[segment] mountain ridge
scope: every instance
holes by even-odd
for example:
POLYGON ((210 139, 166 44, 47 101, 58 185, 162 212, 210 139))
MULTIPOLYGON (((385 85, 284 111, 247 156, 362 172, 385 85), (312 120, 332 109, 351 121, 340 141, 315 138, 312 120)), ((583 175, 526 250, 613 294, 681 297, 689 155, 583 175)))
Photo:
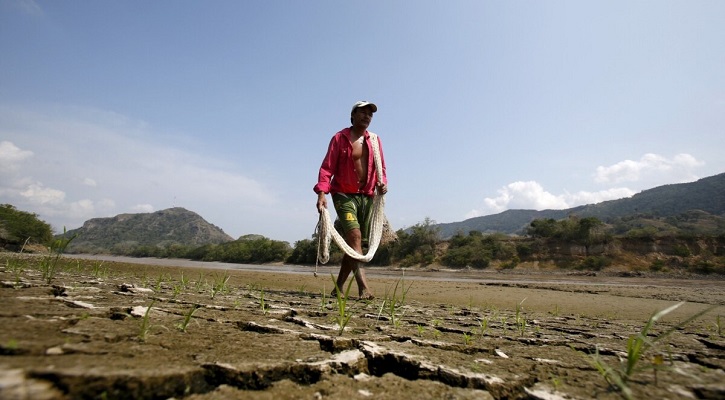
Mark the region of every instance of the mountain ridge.
POLYGON ((85 222, 82 227, 66 232, 66 237, 75 237, 66 250, 71 253, 87 253, 106 252, 108 249, 139 246, 167 246, 173 244, 199 246, 209 244, 219 244, 235 240, 220 228, 209 223, 196 213, 181 207, 176 207, 149 213, 131 214, 127 213, 105 218, 94 218, 85 222))
POLYGON ((434 224, 443 239, 448 238, 460 232, 478 231, 486 233, 523 234, 533 219, 562 219, 570 216, 587 217, 595 217, 605 222, 612 222, 619 218, 635 215, 648 215, 658 217, 672 217, 695 210, 701 211, 716 217, 725 217, 725 172, 692 182, 664 185, 645 190, 627 198, 605 201, 600 203, 584 205, 561 210, 507 210, 497 214, 470 218, 459 222, 434 224))

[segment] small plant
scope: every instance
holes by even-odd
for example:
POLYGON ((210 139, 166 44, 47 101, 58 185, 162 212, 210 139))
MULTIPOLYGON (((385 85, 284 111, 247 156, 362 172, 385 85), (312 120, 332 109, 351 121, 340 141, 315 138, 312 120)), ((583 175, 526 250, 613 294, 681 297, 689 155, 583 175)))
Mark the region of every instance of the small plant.
POLYGON ((307 293, 306 289, 306 285, 302 284, 303 285, 298 286, 297 291, 300 295, 306 295, 307 293))
POLYGON ((269 308, 266 304, 264 298, 264 289, 261 289, 260 292, 260 307, 264 315, 266 315, 268 312, 269 308))
POLYGON ((61 238, 53 240, 49 249, 49 253, 41 259, 40 267, 42 278, 47 284, 51 283, 58 271, 58 263, 65 250, 70 243, 78 235, 74 235, 69 238, 64 237, 68 231, 64 228, 63 236, 61 238))
POLYGON ((156 300, 153 300, 146 310, 143 318, 142 318, 139 335, 139 339, 143 342, 145 342, 148 335, 150 331, 151 327, 149 319, 150 312, 156 300))
POLYGON ((187 332, 187 328, 192 318, 194 313, 202 306, 198 304, 194 304, 187 312, 182 322, 177 325, 177 328, 181 331, 185 333, 187 332))
POLYGON ((92 276, 96 278, 101 278, 104 274, 104 270, 102 268, 105 261, 101 261, 93 264, 92 269, 92 276))
POLYGON ((8 341, 4 347, 5 349, 13 351, 17 350, 19 348, 19 344, 17 340, 15 339, 10 339, 8 341))
POLYGON ((464 344, 467 346, 471 344, 472 339, 472 335, 465 332, 463 332, 463 334, 464 344))
POLYGON ((24 271, 23 265, 21 264, 19 260, 14 259, 12 260, 6 260, 6 269, 12 273, 14 277, 13 287, 17 289, 17 288, 21 287, 21 276, 24 271))
POLYGON ((215 279, 212 285, 211 290, 211 298, 213 299, 216 295, 220 293, 224 294, 229 290, 227 285, 230 278, 230 276, 226 270, 223 275, 219 276, 215 274, 215 279))
POLYGON ((422 337, 425 330, 425 328, 421 325, 419 324, 415 327, 417 327, 417 335, 420 337, 422 337))
POLYGON ((140 279, 141 279, 141 286, 143 287, 147 287, 148 281, 148 272, 146 268, 144 268, 143 272, 140 279))
POLYGON ((323 284, 323 290, 322 288, 321 295, 320 310, 321 312, 324 311, 327 301, 326 289, 323 284))
POLYGON ((433 328, 432 332, 434 339, 438 340, 441 336, 441 332, 437 329, 433 328))
POLYGON ((716 332, 718 336, 723 336, 722 333, 722 329, 721 316, 719 315, 716 316, 715 325, 715 332, 716 332))
POLYGON ((560 309, 558 304, 555 304, 554 308, 550 313, 552 316, 557 317, 560 315, 560 309))
POLYGON ((336 302, 338 314, 335 316, 335 320, 339 328, 338 335, 342 335, 342 334, 352 315, 350 311, 347 306, 348 296, 352 285, 353 279, 350 280, 343 296, 340 289, 337 285, 337 283, 333 275, 331 273, 331 277, 335 286, 336 302))
POLYGON ((515 320, 516 328, 520 336, 524 335, 527 324, 526 319, 523 313, 523 302, 527 299, 525 298, 516 306, 515 315, 515 320))
POLYGON ((172 289, 173 293, 172 298, 175 299, 179 296, 178 295, 182 293, 182 285, 180 284, 175 284, 172 289))
POLYGON ((160 273, 157 279, 157 280, 156 284, 154 288, 156 292, 160 292, 162 287, 163 280, 164 278, 162 273, 160 273))
POLYGON ((195 283, 194 287, 197 292, 197 293, 201 293, 204 291, 204 287, 206 283, 206 281, 203 276, 201 272, 199 272, 199 276, 196 282, 195 283))
POLYGON ((629 387, 629 382, 635 373, 648 369, 654 369, 661 368, 662 363, 660 358, 655 357, 650 365, 641 366, 640 361, 645 353, 658 342, 666 338, 672 333, 715 307, 710 307, 703 310, 690 317, 653 338, 648 337, 650 330, 656 322, 685 303, 681 302, 653 314, 639 333, 635 335, 630 336, 627 342, 627 358, 621 362, 619 368, 614 368, 606 364, 599 354, 599 349, 595 347, 595 354, 590 356, 592 365, 599 371, 608 384, 613 385, 619 389, 624 397, 628 399, 632 399, 632 393, 629 387))
POLYGON ((397 328, 400 324, 400 318, 401 316, 398 311, 405 303, 405 299, 412 284, 405 288, 404 277, 396 281, 396 282, 391 295, 387 287, 384 298, 379 310, 378 319, 384 310, 385 310, 390 319, 392 325, 397 328), (400 296, 398 298, 398 288, 401 287, 400 296))
POLYGON ((184 276, 183 272, 182 270, 181 274, 178 287, 179 286, 181 290, 185 290, 188 287, 189 283, 189 279, 184 276))
POLYGON ((488 318, 481 318, 483 319, 479 320, 479 334, 482 336, 486 334, 488 330, 488 318))
POLYGON ((562 379, 559 377, 551 375, 550 378, 552 385, 556 391, 557 390, 563 385, 562 379))

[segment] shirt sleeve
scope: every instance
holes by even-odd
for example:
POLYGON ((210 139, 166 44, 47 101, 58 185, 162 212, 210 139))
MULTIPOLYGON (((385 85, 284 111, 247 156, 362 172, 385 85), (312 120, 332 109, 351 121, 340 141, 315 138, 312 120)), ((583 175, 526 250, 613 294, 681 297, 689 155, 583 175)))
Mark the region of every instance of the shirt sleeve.
POLYGON ((331 180, 334 174, 335 166, 337 163, 338 154, 336 142, 336 135, 330 141, 327 152, 320 167, 318 175, 318 181, 313 190, 317 193, 323 192, 325 193, 329 193, 331 180))

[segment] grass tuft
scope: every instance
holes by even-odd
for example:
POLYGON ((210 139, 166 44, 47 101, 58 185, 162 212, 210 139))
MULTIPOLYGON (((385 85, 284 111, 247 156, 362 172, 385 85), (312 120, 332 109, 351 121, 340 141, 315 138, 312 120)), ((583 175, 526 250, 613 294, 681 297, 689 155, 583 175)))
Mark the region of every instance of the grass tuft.
POLYGON ((659 342, 666 338, 675 331, 714 308, 714 306, 704 309, 653 338, 649 337, 651 329, 656 322, 666 315, 683 305, 683 301, 652 315, 640 332, 629 337, 627 343, 627 358, 620 361, 620 365, 615 367, 609 366, 600 355, 598 347, 595 348, 595 353, 590 356, 590 362, 608 383, 617 388, 626 399, 632 399, 632 392, 628 385, 635 374, 653 368, 656 380, 656 369, 664 368, 660 358, 655 356, 650 364, 642 365, 641 361, 646 353, 659 342))

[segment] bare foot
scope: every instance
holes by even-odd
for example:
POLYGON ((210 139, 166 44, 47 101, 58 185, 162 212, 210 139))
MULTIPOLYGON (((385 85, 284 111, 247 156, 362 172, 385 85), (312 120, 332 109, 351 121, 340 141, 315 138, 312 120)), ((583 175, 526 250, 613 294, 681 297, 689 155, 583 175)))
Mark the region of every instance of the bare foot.
POLYGON ((362 292, 364 293, 360 294, 359 299, 362 300, 370 301, 375 299, 375 296, 368 292, 362 292))

